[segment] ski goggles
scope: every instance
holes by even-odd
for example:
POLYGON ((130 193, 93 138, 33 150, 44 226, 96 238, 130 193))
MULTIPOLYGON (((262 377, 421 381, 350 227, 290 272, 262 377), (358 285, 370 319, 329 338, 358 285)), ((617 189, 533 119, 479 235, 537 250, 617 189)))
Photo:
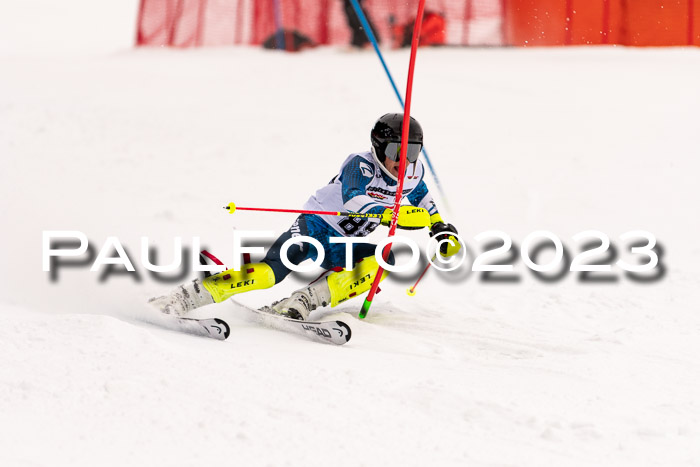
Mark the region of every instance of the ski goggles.
MULTIPOLYGON (((400 161, 401 142, 388 142, 384 150, 384 153, 387 158, 393 161, 400 161)), ((410 163, 415 163, 418 158, 422 148, 422 144, 418 143, 410 143, 409 141, 407 149, 407 161, 410 163)))

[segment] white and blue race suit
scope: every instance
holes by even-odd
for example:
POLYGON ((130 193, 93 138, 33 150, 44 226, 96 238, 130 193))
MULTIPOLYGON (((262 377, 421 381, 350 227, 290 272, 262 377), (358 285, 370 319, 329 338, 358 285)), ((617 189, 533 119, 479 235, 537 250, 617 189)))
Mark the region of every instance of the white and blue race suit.
MULTIPOLYGON (((374 156, 372 152, 352 153, 342 164, 339 172, 328 184, 316 191, 304 205, 303 210, 365 213, 380 214, 387 208, 393 208, 398 182, 374 156)), ((345 244, 330 244, 329 237, 349 236, 364 237, 374 231, 380 222, 378 218, 366 218, 302 214, 296 220, 289 230, 282 234, 269 249, 264 261, 273 269, 277 284, 291 272, 280 260, 280 250, 283 243, 291 237, 302 235, 313 237, 321 243, 325 251, 325 259, 321 266, 326 269, 345 266, 345 244)), ((438 212, 437 208, 423 179, 425 169, 419 159, 415 164, 409 164, 404 182, 403 196, 411 205, 424 208, 432 215, 438 212)), ((297 243, 288 249, 287 255, 290 262, 296 265, 307 259, 315 260, 317 256, 316 248, 307 243, 297 243)), ((353 258, 355 262, 363 258, 374 254, 376 245, 369 243, 355 243, 353 247, 353 258)), ((388 263, 393 264, 393 256, 389 257, 388 263)))

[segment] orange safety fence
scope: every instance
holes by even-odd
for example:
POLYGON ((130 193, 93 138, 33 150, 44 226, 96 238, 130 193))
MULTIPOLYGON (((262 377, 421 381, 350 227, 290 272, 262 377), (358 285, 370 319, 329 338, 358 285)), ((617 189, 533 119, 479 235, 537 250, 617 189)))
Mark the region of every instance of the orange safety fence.
MULTIPOLYGON (((426 5, 425 30, 421 37, 421 45, 501 46, 543 46, 613 44, 636 46, 700 46, 700 0, 429 0, 426 5)), ((348 45, 353 34, 348 19, 347 0, 141 0, 137 30, 137 45, 187 47, 245 44, 278 48, 277 37, 285 39, 285 49, 293 50, 320 45, 348 45)), ((362 5, 383 47, 407 47, 418 0, 362 0, 362 5)))
POLYGON ((504 42, 516 46, 545 46, 568 45, 615 44, 634 46, 700 46, 700 6, 697 0, 504 0, 504 42))

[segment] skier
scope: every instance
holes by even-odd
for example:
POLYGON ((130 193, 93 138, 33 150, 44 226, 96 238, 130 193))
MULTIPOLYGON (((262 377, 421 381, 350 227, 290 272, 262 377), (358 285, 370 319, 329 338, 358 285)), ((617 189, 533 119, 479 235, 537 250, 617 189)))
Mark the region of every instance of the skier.
MULTIPOLYGON (((371 131, 371 150, 349 155, 341 166, 339 173, 326 185, 318 190, 304 205, 305 210, 341 211, 381 214, 381 218, 344 217, 327 215, 300 215, 289 229, 274 242, 261 262, 242 265, 240 271, 229 270, 184 284, 165 296, 151 299, 150 303, 164 313, 184 315, 193 309, 210 304, 223 302, 235 294, 271 287, 280 282, 292 271, 281 262, 281 245, 290 238, 301 235, 315 238, 324 246, 325 258, 321 266, 329 272, 310 285, 293 292, 290 297, 274 303, 268 310, 294 319, 307 320, 310 312, 320 306, 334 306, 369 290, 378 270, 378 263, 374 256, 376 245, 369 243, 354 243, 352 250, 354 270, 344 270, 346 245, 341 243, 330 243, 329 238, 343 236, 366 237, 380 224, 390 225, 398 183, 403 117, 402 113, 390 113, 378 118, 371 131)), ((450 239, 440 245, 440 254, 444 257, 452 256, 460 250, 461 246, 454 235, 457 231, 453 225, 444 223, 423 179, 424 167, 418 158, 423 144, 423 132, 419 123, 411 117, 408 137, 407 162, 403 192, 410 205, 401 205, 397 224, 397 228, 412 229, 430 228, 430 234, 437 240, 450 239)), ((300 242, 292 245, 287 252, 288 261, 296 266, 307 259, 316 260, 318 252, 310 243, 300 242)), ((386 261, 393 265, 393 254, 386 261)), ((387 276, 384 270, 382 280, 387 276)))

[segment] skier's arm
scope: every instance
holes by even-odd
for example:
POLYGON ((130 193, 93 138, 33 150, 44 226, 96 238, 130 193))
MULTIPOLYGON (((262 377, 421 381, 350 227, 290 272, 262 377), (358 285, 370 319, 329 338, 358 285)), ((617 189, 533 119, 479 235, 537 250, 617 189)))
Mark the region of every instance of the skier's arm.
POLYGON ((427 210, 430 216, 430 227, 437 222, 443 222, 432 196, 429 192, 427 186, 423 180, 421 180, 414 190, 406 196, 411 205, 422 208, 427 210))
POLYGON ((422 179, 417 186, 407 197, 410 203, 414 206, 421 207, 427 210, 430 215, 430 236, 435 238, 436 241, 449 240, 443 242, 440 246, 440 252, 441 256, 446 257, 452 256, 460 251, 461 245, 455 236, 458 233, 456 228, 451 224, 445 224, 438 211, 435 203, 424 181, 422 179))
MULTIPOLYGON (((344 168, 340 176, 342 187, 343 207, 348 211, 361 213, 382 214, 381 224, 389 225, 392 215, 392 210, 382 205, 367 194, 366 188, 374 176, 374 168, 365 162, 362 158, 358 156, 349 162, 344 168)), ((397 227, 405 229, 420 229, 430 225, 429 215, 425 209, 411 206, 402 206, 397 227)))
MULTIPOLYGON (((417 230, 430 226, 430 217, 426 209, 418 207, 406 205, 402 205, 399 209, 399 215, 397 223, 398 228, 410 230, 417 230)), ((393 215, 393 210, 389 208, 386 208, 382 214, 381 222, 383 225, 390 226, 393 215)))
POLYGON ((374 175, 374 168, 361 157, 357 156, 348 163, 343 169, 340 175, 340 180, 342 183, 342 196, 345 210, 352 212, 362 213, 381 214, 385 208, 374 199, 367 195, 366 190, 367 185, 371 182, 374 175))

